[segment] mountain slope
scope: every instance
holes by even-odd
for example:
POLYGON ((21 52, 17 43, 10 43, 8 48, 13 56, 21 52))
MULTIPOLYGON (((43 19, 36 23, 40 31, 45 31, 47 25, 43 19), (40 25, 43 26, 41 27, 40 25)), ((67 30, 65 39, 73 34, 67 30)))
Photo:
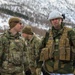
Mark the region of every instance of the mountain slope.
MULTIPOLYGON (((5 9, 10 10, 10 11, 15 13, 15 12, 23 15, 28 17, 28 19, 24 18, 26 17, 22 17, 24 20, 25 24, 27 24, 38 27, 38 28, 47 29, 49 28, 49 24, 47 20, 49 14, 52 10, 56 10, 60 11, 60 12, 65 14, 66 18, 66 21, 71 22, 75 24, 75 14, 74 16, 75 10, 75 2, 73 0, 69 1, 71 0, 20 0, 22 1, 18 0, 17 1, 15 0, 0 0, 0 9, 1 9, 5 9)), ((7 13, 5 10, 4 12, 6 15, 7 13)), ((3 12, 1 10, 0 10, 1 14, 3 12)), ((9 13, 8 11, 8 16, 9 15, 11 15, 9 13)), ((18 15, 14 14, 17 16, 20 16, 18 15)), ((13 16, 12 13, 11 16, 13 16)))

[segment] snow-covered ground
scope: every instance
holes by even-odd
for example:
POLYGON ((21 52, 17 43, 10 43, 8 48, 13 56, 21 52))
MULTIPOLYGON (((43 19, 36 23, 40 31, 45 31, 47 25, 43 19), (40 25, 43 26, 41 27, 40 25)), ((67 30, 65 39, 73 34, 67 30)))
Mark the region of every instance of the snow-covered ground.
MULTIPOLYGON (((10 9, 13 11, 19 12, 26 15, 31 18, 31 17, 35 20, 31 22, 30 20, 24 20, 25 22, 25 24, 30 24, 34 26, 37 26, 39 28, 48 29, 47 25, 40 22, 42 19, 47 20, 48 16, 51 11, 56 9, 56 10, 60 11, 60 12, 65 14, 66 18, 67 19, 75 24, 75 1, 73 0, 0 0, 0 5, 5 8, 10 9), (37 16, 39 20, 37 22, 37 16)), ((0 25, 3 29, 5 27, 3 26, 8 26, 8 19, 12 16, 6 15, 6 17, 4 17, 0 16, 0 25)))

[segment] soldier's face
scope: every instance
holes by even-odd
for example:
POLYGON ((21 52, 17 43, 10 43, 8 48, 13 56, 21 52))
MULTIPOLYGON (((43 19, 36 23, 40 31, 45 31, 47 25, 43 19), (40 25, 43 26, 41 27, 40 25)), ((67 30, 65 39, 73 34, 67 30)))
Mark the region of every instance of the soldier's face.
POLYGON ((20 32, 22 30, 23 26, 23 24, 21 23, 17 23, 15 27, 14 26, 15 31, 20 32))
POLYGON ((51 25, 55 28, 56 28, 60 27, 62 20, 61 18, 58 18, 50 20, 51 25))
POLYGON ((28 39, 28 34, 22 33, 22 36, 26 39, 28 39))

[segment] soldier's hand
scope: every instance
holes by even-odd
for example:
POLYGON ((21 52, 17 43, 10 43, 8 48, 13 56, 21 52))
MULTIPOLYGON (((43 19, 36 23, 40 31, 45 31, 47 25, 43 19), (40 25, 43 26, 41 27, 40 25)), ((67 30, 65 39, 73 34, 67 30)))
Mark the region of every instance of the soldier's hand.
POLYGON ((73 74, 75 75, 75 70, 74 68, 74 73, 73 74))
POLYGON ((41 68, 36 68, 36 75, 41 75, 41 68))

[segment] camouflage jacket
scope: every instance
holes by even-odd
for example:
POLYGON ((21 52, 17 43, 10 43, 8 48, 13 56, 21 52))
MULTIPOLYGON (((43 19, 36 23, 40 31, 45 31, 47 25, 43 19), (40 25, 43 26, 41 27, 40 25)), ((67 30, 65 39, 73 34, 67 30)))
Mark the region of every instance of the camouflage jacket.
POLYGON ((0 71, 3 72, 10 73, 15 72, 19 72, 23 70, 22 68, 23 58, 23 51, 25 48, 25 44, 24 44, 22 39, 21 41, 20 35, 18 32, 17 34, 13 36, 9 31, 9 30, 5 32, 1 35, 0 40, 0 69, 1 67, 0 71))
POLYGON ((27 60, 26 58, 27 62, 26 63, 30 66, 36 67, 37 65, 37 61, 39 50, 40 40, 41 42, 40 38, 35 35, 33 35, 33 37, 29 40, 25 40, 25 41, 27 48, 26 47, 27 50, 25 52, 26 56, 27 60))
MULTIPOLYGON (((59 40, 61 37, 63 33, 64 26, 62 24, 62 28, 59 30, 57 30, 53 27, 51 31, 52 31, 53 38, 50 34, 49 37, 47 44, 46 42, 46 47, 42 49, 42 52, 40 52, 43 53, 43 51, 47 53, 43 54, 45 55, 44 58, 45 59, 47 59, 43 61, 44 63, 44 67, 45 71, 49 72, 60 73, 64 73, 62 74, 69 73, 73 73, 74 69, 73 62, 75 61, 71 59, 72 60, 66 60, 68 61, 64 60, 60 60, 59 57, 59 52, 60 54, 59 48, 59 44, 61 44, 59 40), (47 58, 47 55, 50 53, 49 50, 48 44, 51 44, 53 43, 51 42, 48 41, 52 39, 54 42, 53 46, 54 45, 54 47, 52 46, 50 45, 50 50, 51 48, 52 47, 53 47, 52 49, 54 50, 52 54, 49 55, 49 58, 47 58), (50 56, 53 55, 53 57, 50 56), (48 48, 47 49, 47 47, 48 47, 48 48)), ((67 39, 69 39, 69 43, 71 48, 72 46, 73 50, 70 48, 71 49, 70 52, 71 50, 71 55, 70 55, 71 57, 74 53, 75 55, 75 33, 72 29, 68 31, 67 34, 67 39)), ((43 55, 41 54, 42 56, 43 58, 43 55)), ((63 51, 62 52, 63 54, 63 51)), ((64 53, 65 53, 65 52, 64 51, 64 53)), ((62 59, 63 59, 63 58, 62 57, 62 59)), ((74 59, 75 59, 75 58, 74 57, 74 59)))

